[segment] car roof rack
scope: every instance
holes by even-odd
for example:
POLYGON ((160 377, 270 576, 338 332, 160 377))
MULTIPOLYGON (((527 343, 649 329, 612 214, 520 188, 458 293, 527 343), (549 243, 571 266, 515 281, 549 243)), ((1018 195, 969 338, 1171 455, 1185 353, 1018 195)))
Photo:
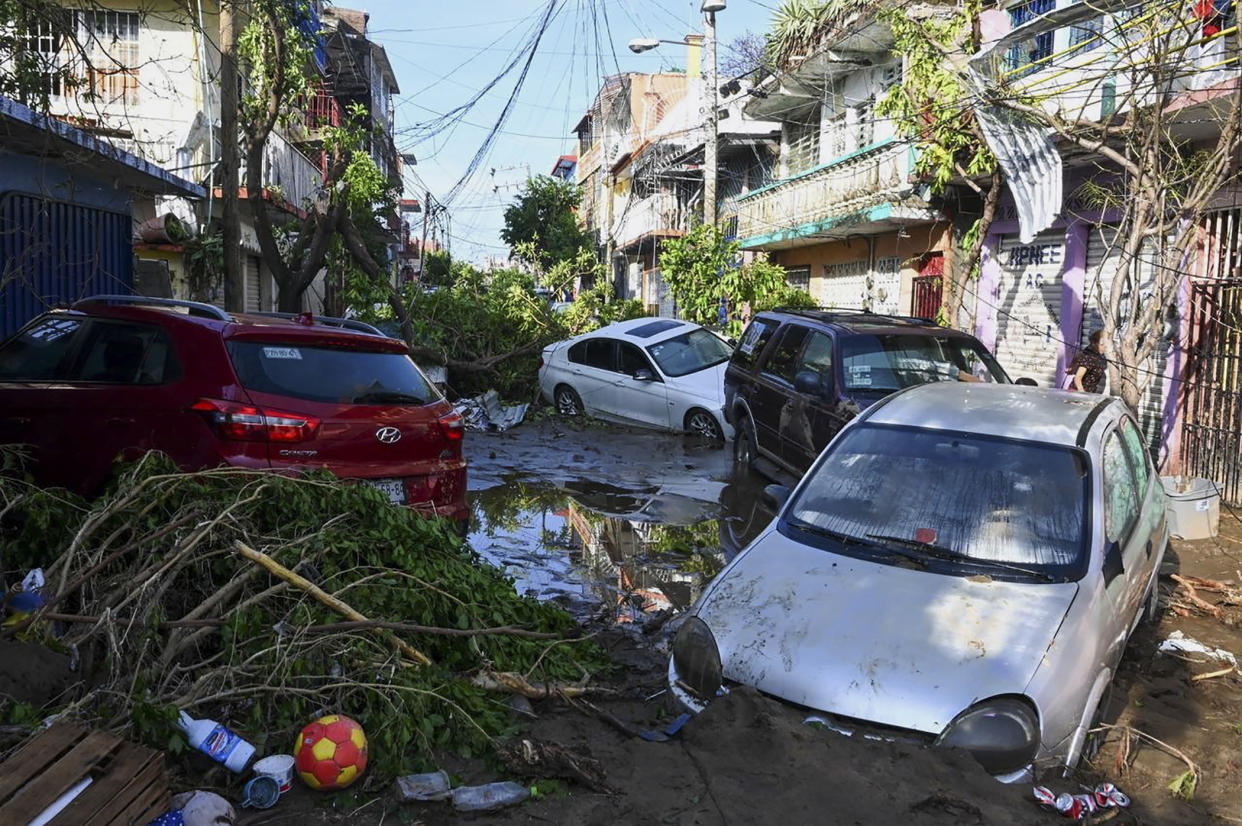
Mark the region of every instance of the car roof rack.
POLYGON ((86 297, 73 303, 71 309, 100 304, 120 306, 147 306, 185 309, 192 315, 227 322, 233 319, 221 308, 206 303, 175 299, 134 295, 104 294, 86 297))
POLYGON ((854 308, 822 308, 812 309, 779 307, 772 310, 814 320, 827 321, 859 319, 878 319, 936 325, 937 321, 928 318, 893 314, 881 313, 854 308))
POLYGON ((268 311, 247 311, 246 315, 293 320, 303 316, 308 316, 316 323, 357 331, 372 335, 388 338, 386 334, 376 327, 360 320, 326 316, 315 316, 311 314, 268 311))

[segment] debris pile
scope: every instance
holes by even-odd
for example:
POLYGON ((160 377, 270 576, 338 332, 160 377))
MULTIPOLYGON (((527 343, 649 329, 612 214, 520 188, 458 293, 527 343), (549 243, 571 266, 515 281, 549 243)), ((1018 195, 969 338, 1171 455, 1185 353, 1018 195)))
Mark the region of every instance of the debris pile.
MULTIPOLYGON (((163 455, 151 454, 119 473, 109 492, 93 503, 33 487, 12 475, 0 476, 0 572, 44 571, 41 604, 0 628, 0 636, 41 643, 67 653, 79 678, 65 694, 21 716, 36 721, 55 712, 175 753, 188 748, 179 713, 220 721, 263 755, 290 752, 301 727, 326 711, 350 715, 366 726, 373 760, 364 782, 370 788, 423 764, 433 748, 449 746, 468 753, 493 752, 508 723, 508 707, 495 692, 551 690, 571 680, 580 692, 606 660, 594 642, 573 638, 577 627, 563 610, 518 595, 502 571, 481 563, 446 524, 389 504, 380 492, 319 473, 298 477, 230 468, 182 474, 163 455)), ((0 722, 15 719, 14 709, 0 699, 0 722)))

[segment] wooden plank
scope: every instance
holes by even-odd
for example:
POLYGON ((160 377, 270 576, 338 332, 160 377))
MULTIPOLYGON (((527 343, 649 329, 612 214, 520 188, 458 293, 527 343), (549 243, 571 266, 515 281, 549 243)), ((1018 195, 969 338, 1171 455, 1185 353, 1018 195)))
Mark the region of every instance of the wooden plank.
POLYGON ((0 766, 0 812, 4 807, 4 801, 51 763, 75 742, 86 736, 87 730, 83 725, 68 723, 58 723, 28 742, 0 766))
POLYGON ((155 755, 155 759, 149 760, 138 773, 127 778, 130 782, 126 784, 106 803, 88 817, 75 821, 69 821, 63 826, 99 826, 110 823, 136 801, 145 795, 153 788, 157 791, 166 791, 167 783, 164 774, 164 766, 162 755, 155 755))
POLYGON ((170 796, 167 789, 162 782, 147 788, 109 823, 108 826, 145 826, 152 820, 167 811, 170 805, 170 796))
POLYGON ((96 731, 90 733, 69 751, 13 796, 0 817, 0 826, 7 826, 5 818, 12 817, 14 823, 18 823, 17 818, 24 817, 20 824, 26 823, 46 808, 74 784, 90 773, 91 769, 110 753, 114 751, 121 742, 116 736, 105 732, 96 731))
MULTIPOLYGON (((147 766, 159 755, 154 751, 129 743, 123 743, 119 752, 107 763, 91 785, 63 811, 50 822, 49 826, 79 826, 89 821, 92 815, 109 807, 122 808, 148 784, 149 780, 133 790, 128 788, 138 782, 147 766)), ((156 777, 162 769, 162 761, 156 767, 156 777)))

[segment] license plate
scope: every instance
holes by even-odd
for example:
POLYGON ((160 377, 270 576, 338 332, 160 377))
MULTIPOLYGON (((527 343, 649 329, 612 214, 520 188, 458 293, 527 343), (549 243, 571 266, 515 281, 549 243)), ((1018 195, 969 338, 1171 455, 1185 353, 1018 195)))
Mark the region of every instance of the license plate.
POLYGON ((363 481, 385 494, 393 504, 405 504, 406 496, 405 483, 403 479, 395 478, 390 479, 369 479, 363 481))

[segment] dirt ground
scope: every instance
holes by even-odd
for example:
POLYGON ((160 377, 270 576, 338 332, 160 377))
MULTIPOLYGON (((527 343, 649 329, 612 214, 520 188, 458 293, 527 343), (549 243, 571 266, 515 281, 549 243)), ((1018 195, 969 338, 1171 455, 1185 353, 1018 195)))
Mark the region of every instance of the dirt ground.
MULTIPOLYGON (((626 734, 594 712, 558 699, 534 701, 531 716, 515 715, 520 731, 515 740, 548 745, 599 765, 603 787, 594 790, 569 782, 546 782, 551 773, 514 778, 496 764, 441 755, 439 763, 459 784, 514 779, 542 788, 539 797, 498 812, 463 815, 446 803, 400 803, 390 789, 349 802, 297 788, 270 811, 244 811, 238 823, 248 826, 321 823, 380 824, 525 823, 782 824, 1052 824, 1063 820, 1033 803, 1030 785, 999 785, 967 755, 847 737, 803 724, 806 713, 743 689, 719 701, 666 742, 651 742, 626 734)), ((1242 654, 1242 605, 1222 605, 1215 617, 1200 609, 1172 576, 1190 576, 1242 585, 1242 518, 1222 508, 1220 537, 1200 542, 1174 541, 1161 580, 1165 606, 1158 624, 1143 629, 1132 642, 1118 676, 1106 720, 1116 728, 1082 777, 1044 779, 1058 791, 1079 791, 1082 785, 1108 778, 1133 797, 1133 808, 1111 819, 1120 824, 1242 823, 1242 706, 1238 701, 1242 680, 1236 671, 1195 680, 1224 666, 1203 656, 1173 657, 1156 649, 1176 629, 1210 646, 1242 654), (1194 765, 1198 779, 1192 800, 1175 799, 1167 787, 1188 767, 1194 765)), ((653 485, 697 479, 719 482, 731 471, 727 450, 676 437, 537 418, 506 434, 470 434, 471 490, 480 492, 531 478, 556 484, 582 478, 616 484, 653 485)), ((636 730, 662 729, 671 721, 663 695, 669 627, 651 622, 595 625, 618 668, 602 685, 610 694, 591 698, 599 708, 636 730)), ((29 692, 57 685, 67 677, 63 665, 10 647, 0 649, 0 681, 29 692)), ((1197 595, 1211 604, 1221 597, 1202 588, 1197 595)), ((224 790, 236 801, 240 788, 224 790)))
MULTIPOLYGON (((311 820, 368 824, 529 823, 786 824, 816 822, 848 824, 1030 824, 1063 822, 1059 815, 1038 808, 1027 785, 1007 786, 995 782, 968 755, 845 737, 802 724, 805 713, 751 691, 737 691, 688 724, 668 742, 650 742, 624 734, 595 715, 559 700, 537 701, 518 738, 554 745, 599 762, 608 791, 593 791, 574 784, 552 784, 552 794, 498 812, 463 815, 444 803, 398 803, 392 796, 333 812, 306 793, 242 821, 253 826, 311 820)), ((1197 655, 1182 659, 1157 652, 1157 645, 1176 629, 1211 646, 1242 654, 1242 606, 1224 606, 1219 619, 1179 607, 1189 602, 1172 574, 1242 583, 1242 518, 1223 508, 1219 538, 1200 542, 1174 541, 1161 580, 1167 606, 1157 624, 1144 628, 1132 642, 1118 676, 1106 721, 1141 733, 1124 738, 1116 728, 1080 777, 1043 779, 1058 791, 1074 791, 1103 778, 1114 782, 1134 799, 1131 809, 1108 818, 1119 824, 1167 824, 1242 823, 1242 710, 1238 672, 1197 680, 1192 677, 1221 670, 1220 664, 1197 655), (1199 776, 1192 801, 1174 798, 1167 786, 1188 767, 1174 752, 1194 764, 1199 776)), ((717 476, 728 471, 725 451, 621 429, 570 426, 554 421, 533 421, 508 434, 471 434, 473 488, 484 488, 517 476, 543 475, 648 481, 663 474, 717 476), (634 459, 635 438, 651 449, 647 459, 634 459)), ((597 706, 638 729, 664 728, 670 720, 661 692, 667 656, 654 644, 662 635, 614 628, 602 635, 620 668, 608 686, 617 696, 594 699, 597 706)), ((482 783, 507 777, 495 767, 445 756, 441 766, 462 783, 482 783)))

